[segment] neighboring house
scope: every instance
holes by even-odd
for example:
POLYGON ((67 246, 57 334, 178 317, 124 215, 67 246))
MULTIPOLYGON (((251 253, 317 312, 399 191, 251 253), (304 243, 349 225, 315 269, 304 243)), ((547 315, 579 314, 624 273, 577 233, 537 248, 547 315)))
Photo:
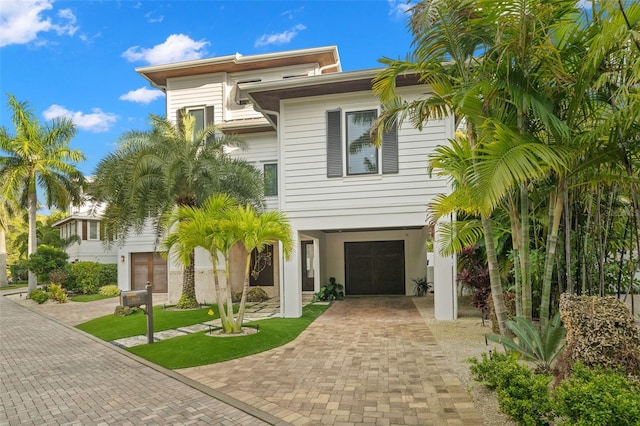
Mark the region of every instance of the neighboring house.
MULTIPOLYGON (((372 122, 380 112, 380 103, 371 90, 372 80, 380 70, 342 72, 337 47, 326 47, 248 56, 234 55, 140 68, 135 71, 166 93, 167 118, 173 121, 182 113, 193 114, 200 125, 213 122, 225 133, 235 133, 247 142, 248 150, 231 152, 235 157, 244 159, 262 170, 265 177, 266 208, 285 211, 293 229, 297 249, 289 262, 283 259, 277 246, 272 248, 272 261, 253 284, 265 288, 271 296, 280 296, 281 314, 285 317, 301 316, 302 294, 316 292, 333 277, 344 284, 346 295, 412 295, 414 290, 413 278, 427 276, 427 243, 435 231, 426 224, 426 206, 434 197, 449 190, 445 179, 428 177, 427 156, 454 135, 453 119, 431 121, 420 131, 406 123, 386 134, 381 150, 369 145, 368 133, 372 122)), ((119 249, 119 282, 122 289, 138 288, 148 279, 168 273, 168 300, 175 303, 180 294, 182 279, 181 268, 152 254, 153 238, 143 235, 129 241, 119 249)), ((457 311, 454 257, 439 257, 437 250, 433 258, 435 289, 435 314, 437 319, 456 319, 457 311)), ((213 301, 211 265, 205 253, 196 253, 196 289, 199 300, 213 301)), ((398 80, 399 93, 408 100, 423 96, 428 89, 412 75, 398 80)))
POLYGON ((103 245, 103 231, 101 223, 102 213, 102 208, 98 204, 90 202, 86 202, 80 206, 70 206, 67 210, 67 217, 56 222, 51 226, 59 229, 61 238, 67 240, 73 238, 74 240, 65 250, 69 256, 69 262, 88 261, 103 263, 117 263, 117 249, 114 247, 108 248, 103 245))

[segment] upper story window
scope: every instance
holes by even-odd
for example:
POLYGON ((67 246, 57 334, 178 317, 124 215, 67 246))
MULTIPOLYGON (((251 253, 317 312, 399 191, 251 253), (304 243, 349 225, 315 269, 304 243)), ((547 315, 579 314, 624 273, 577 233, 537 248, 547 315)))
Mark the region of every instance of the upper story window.
POLYGON ((377 110, 350 111, 345 113, 341 110, 327 111, 327 177, 341 177, 347 175, 357 175, 398 173, 398 141, 396 125, 389 131, 384 133, 382 147, 379 151, 372 143, 370 133, 371 127, 377 116, 377 110))
POLYGON ((345 114, 346 118, 346 145, 347 175, 362 174, 378 174, 378 150, 372 143, 372 139, 370 135, 370 131, 377 114, 377 110, 367 110, 369 111, 348 112, 345 114))
POLYGON ((99 222, 95 221, 90 221, 89 223, 89 227, 88 240, 99 240, 99 222))
POLYGON ((278 194, 277 163, 270 163, 268 164, 264 164, 263 168, 264 184, 264 196, 277 196, 278 194))
POLYGON ((214 111, 213 106, 202 106, 198 107, 186 107, 177 111, 177 121, 180 122, 182 115, 186 113, 192 116, 195 120, 194 131, 192 137, 194 137, 197 133, 202 131, 205 127, 213 124, 214 120, 214 111))

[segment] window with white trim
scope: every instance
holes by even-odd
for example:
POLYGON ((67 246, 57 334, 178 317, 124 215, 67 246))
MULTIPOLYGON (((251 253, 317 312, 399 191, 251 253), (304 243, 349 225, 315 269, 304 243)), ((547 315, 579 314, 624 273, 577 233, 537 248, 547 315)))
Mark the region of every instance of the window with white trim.
POLYGON ((100 239, 99 230, 99 222, 97 221, 89 221, 88 226, 88 240, 98 240, 100 239))
POLYGON ((213 106, 196 106, 192 107, 186 107, 178 110, 176 115, 176 119, 179 124, 183 114, 188 114, 194 117, 195 121, 194 132, 193 136, 199 132, 201 132, 205 127, 213 124, 214 120, 214 110, 213 106))

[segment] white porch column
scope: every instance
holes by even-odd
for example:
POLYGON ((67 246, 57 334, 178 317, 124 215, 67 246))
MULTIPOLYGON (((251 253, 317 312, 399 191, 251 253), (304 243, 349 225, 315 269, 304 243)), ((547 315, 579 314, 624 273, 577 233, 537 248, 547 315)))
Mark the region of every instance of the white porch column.
POLYGON ((280 293, 280 312, 282 317, 287 318, 299 318, 302 314, 302 291, 301 276, 300 241, 297 231, 293 231, 294 240, 296 245, 293 253, 287 262, 281 253, 280 260, 282 264, 280 280, 281 284, 280 293))
POLYGON ((443 256, 439 253, 440 249, 438 242, 439 238, 439 232, 442 221, 438 221, 435 228, 434 247, 434 315, 436 320, 453 320, 457 319, 457 304, 456 279, 456 256, 443 256))

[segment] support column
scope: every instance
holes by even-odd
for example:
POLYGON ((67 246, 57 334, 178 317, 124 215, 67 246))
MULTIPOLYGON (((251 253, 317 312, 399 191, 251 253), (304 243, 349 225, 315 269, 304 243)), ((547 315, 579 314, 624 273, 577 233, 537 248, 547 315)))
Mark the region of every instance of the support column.
MULTIPOLYGON (((301 272, 300 243, 300 238, 297 231, 293 231, 294 239, 296 247, 289 260, 285 260, 281 253, 280 260, 282 266, 280 274, 281 289, 280 296, 280 311, 283 318, 298 318, 302 316, 302 293, 301 272)), ((280 249, 280 253, 284 252, 280 249)))
POLYGON ((439 221, 436 225, 435 229, 434 246, 434 315, 436 320, 453 320, 457 319, 456 264, 456 256, 443 256, 439 253, 440 249, 438 242, 440 238, 439 234, 441 225, 445 221, 439 221))

